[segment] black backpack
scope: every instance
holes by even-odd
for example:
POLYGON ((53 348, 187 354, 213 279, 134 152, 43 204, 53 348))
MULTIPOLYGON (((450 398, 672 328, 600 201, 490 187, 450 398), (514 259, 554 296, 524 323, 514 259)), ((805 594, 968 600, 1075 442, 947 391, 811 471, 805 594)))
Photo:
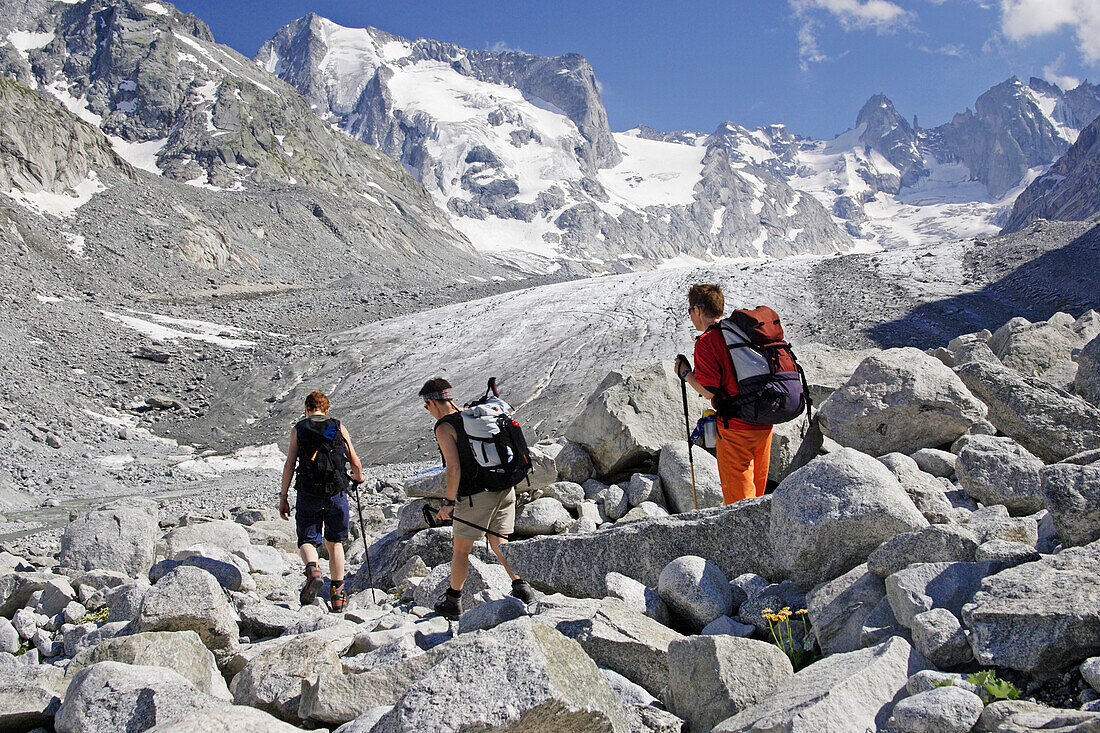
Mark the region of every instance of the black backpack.
POLYGON ((467 443, 478 467, 476 485, 480 490, 500 491, 510 489, 526 479, 530 484, 529 474, 532 468, 530 453, 522 428, 512 416, 510 406, 499 398, 494 378, 490 378, 485 395, 465 405, 462 414, 463 430, 467 438, 467 443))
POLYGON ((295 488, 300 493, 316 496, 333 496, 347 490, 348 484, 345 465, 346 461, 345 444, 339 420, 331 418, 322 421, 307 418, 299 422, 295 427, 298 445, 298 456, 295 488))

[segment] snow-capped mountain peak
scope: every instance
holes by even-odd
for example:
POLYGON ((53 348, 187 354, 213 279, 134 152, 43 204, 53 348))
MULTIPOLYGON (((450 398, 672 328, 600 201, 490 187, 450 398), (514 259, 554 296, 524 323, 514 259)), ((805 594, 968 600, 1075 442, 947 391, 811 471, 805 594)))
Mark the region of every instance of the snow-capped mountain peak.
POLYGON ((553 270, 565 264, 582 270, 613 271, 686 256, 699 259, 838 251, 849 243, 821 208, 780 206, 769 220, 759 218, 764 202, 738 207, 722 201, 734 188, 747 196, 764 196, 769 185, 777 190, 775 201, 791 201, 795 195, 781 179, 755 185, 729 166, 712 159, 702 134, 674 141, 640 131, 612 134, 590 64, 576 53, 550 58, 521 53, 478 51, 427 39, 407 40, 373 28, 349 29, 312 14, 285 27, 261 49, 255 61, 299 89, 319 113, 349 135, 370 143, 402 161, 429 190, 457 228, 482 250, 529 269, 553 270))

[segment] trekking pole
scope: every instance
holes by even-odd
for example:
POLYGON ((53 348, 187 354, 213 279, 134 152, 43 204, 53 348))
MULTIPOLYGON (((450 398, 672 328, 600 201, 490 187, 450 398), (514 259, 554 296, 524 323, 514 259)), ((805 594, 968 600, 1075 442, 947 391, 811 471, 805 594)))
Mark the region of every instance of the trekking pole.
MULTIPOLYGON (((452 515, 451 522, 458 522, 483 532, 486 534, 486 541, 488 535, 492 535, 507 541, 509 539, 507 535, 504 535, 477 524, 461 519, 457 518, 452 515)), ((426 521, 432 528, 443 525, 437 517, 438 510, 425 503, 422 510, 426 521)))
MULTIPOLYGON (((687 436, 689 463, 693 495, 693 503, 694 509, 698 510, 697 496, 693 462, 691 430, 688 408, 686 377, 680 376, 685 425, 687 436)), ((685 356, 679 354, 677 362, 681 359, 685 362, 687 361, 685 356)))
POLYGON ((357 482, 351 480, 355 496, 361 536, 364 546, 364 561, 367 567, 372 597, 370 602, 375 603, 375 588, 372 570, 369 558, 369 547, 368 547, 359 488, 361 482, 357 482))

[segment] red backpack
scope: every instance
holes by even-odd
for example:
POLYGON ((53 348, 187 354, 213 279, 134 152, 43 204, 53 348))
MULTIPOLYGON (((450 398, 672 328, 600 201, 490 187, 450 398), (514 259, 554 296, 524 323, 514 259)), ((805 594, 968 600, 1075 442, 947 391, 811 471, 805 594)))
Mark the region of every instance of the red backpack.
POLYGON ((769 307, 762 306, 749 310, 736 310, 719 324, 733 363, 739 389, 738 396, 730 396, 722 389, 713 401, 720 418, 727 419, 734 418, 756 425, 772 425, 790 421, 811 409, 812 405, 804 373, 797 361, 791 346, 784 338, 783 326, 777 313, 769 307))

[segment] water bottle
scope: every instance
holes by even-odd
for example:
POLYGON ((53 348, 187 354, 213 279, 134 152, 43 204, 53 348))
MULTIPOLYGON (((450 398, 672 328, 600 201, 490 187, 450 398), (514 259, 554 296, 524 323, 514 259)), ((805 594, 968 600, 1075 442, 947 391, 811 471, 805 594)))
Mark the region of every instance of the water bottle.
POLYGON ((703 414, 701 421, 702 429, 702 438, 701 443, 704 448, 712 450, 717 448, 717 415, 715 411, 711 409, 707 409, 703 414))

